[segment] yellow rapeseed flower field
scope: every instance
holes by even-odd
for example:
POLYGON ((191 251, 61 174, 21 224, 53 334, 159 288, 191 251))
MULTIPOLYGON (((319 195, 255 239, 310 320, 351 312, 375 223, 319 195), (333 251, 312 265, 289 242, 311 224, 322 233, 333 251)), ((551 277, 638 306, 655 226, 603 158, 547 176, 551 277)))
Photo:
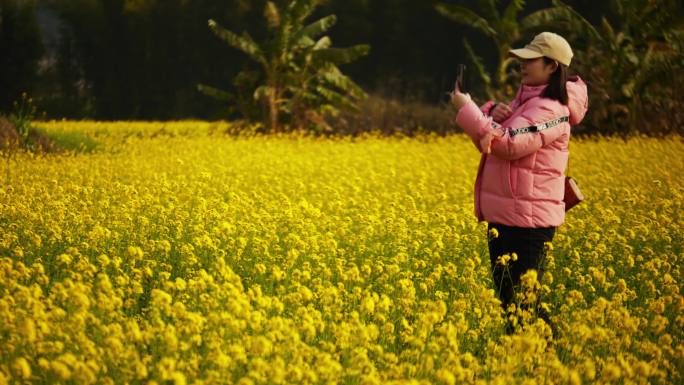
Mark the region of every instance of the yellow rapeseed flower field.
POLYGON ((228 123, 186 121, 169 123, 51 121, 38 124, 53 136, 88 139, 94 148, 46 157, 21 154, 2 162, 0 196, 0 384, 680 384, 684 382, 683 209, 684 144, 681 138, 573 139, 570 166, 588 200, 572 209, 549 249, 542 290, 544 301, 562 335, 548 347, 542 320, 511 336, 504 334, 504 319, 490 278, 486 223, 477 223, 473 213, 472 188, 480 155, 464 135, 379 138, 371 134, 355 138, 320 139, 303 135, 223 135, 228 123))

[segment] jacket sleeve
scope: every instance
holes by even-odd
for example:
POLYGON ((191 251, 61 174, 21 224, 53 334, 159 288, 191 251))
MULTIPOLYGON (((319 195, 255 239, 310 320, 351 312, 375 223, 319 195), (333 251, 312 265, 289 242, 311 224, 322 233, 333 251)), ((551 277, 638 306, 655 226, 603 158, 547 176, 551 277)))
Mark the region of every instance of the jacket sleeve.
POLYGON ((491 112, 492 107, 496 104, 495 103, 493 100, 489 100, 484 104, 481 106, 480 105, 480 110, 481 110, 483 114, 489 116, 491 112))
POLYGON ((539 104, 531 108, 512 120, 507 126, 502 128, 503 132, 503 136, 494 136, 491 145, 491 151, 493 155, 502 159, 513 160, 521 158, 531 154, 562 136, 567 131, 568 123, 562 123, 541 131, 533 132, 526 132, 511 136, 511 131, 520 128, 549 121, 564 116, 564 112, 547 105, 539 104))
POLYGON ((491 151, 493 155, 502 159, 512 160, 524 157, 536 151, 544 145, 553 141, 559 137, 565 132, 567 124, 560 124, 546 130, 519 134, 514 136, 510 135, 511 130, 540 123, 559 117, 563 114, 543 104, 532 107, 516 117, 505 127, 493 121, 492 117, 484 115, 473 102, 469 102, 460 109, 456 118, 456 122, 471 138, 481 152, 484 150, 480 144, 485 136, 495 130, 504 133, 500 136, 494 136, 491 145, 491 151))
POLYGON ((482 110, 477 107, 474 102, 470 101, 460 108, 456 116, 456 122, 472 140, 481 153, 480 142, 482 138, 496 126, 498 126, 498 124, 494 122, 492 117, 485 115, 482 110))
POLYGON ((455 119, 455 123, 461 127, 470 137, 478 151, 482 152, 480 145, 481 138, 484 133, 478 135, 479 125, 484 124, 484 120, 488 119, 491 120, 492 118, 484 115, 489 114, 489 111, 494 103, 493 101, 489 101, 478 108, 472 100, 462 107, 458 112, 455 119))

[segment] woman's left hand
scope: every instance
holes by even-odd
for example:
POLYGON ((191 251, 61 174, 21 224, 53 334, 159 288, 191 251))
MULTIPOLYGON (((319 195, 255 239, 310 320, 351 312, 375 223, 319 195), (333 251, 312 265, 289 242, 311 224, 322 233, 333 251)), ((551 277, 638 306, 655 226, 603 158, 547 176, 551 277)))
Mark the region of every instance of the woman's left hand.
POLYGON ((464 105, 468 103, 471 99, 470 95, 467 93, 462 93, 456 90, 451 93, 451 101, 457 110, 460 110, 464 105))
POLYGON ((481 138, 480 143, 480 147, 484 153, 491 154, 491 144, 494 139, 500 138, 504 136, 504 129, 498 128, 487 133, 481 138))

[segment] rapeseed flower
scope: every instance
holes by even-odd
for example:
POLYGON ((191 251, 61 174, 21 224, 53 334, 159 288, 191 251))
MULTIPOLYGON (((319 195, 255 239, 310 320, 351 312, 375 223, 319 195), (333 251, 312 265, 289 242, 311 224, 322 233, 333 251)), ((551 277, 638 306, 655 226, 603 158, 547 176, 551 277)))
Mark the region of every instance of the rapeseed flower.
MULTIPOLYGON (((682 382, 684 310, 680 245, 684 242, 681 222, 684 143, 672 138, 574 140, 575 171, 589 199, 572 210, 545 249, 547 259, 542 283, 532 271, 522 277, 519 300, 504 313, 493 289, 486 242, 501 235, 495 228, 486 233, 472 215, 472 186, 478 159, 470 141, 463 135, 417 140, 361 136, 353 140, 279 136, 225 137, 219 134, 230 122, 73 122, 38 122, 49 133, 86 135, 101 143, 96 152, 55 155, 46 159, 19 154, 11 164, 12 182, 0 188, 0 383, 207 384, 233 383, 502 384, 518 383, 577 384, 608 383, 661 384, 682 382), (547 347, 548 330, 524 305, 538 300, 561 330, 551 349, 547 347), (512 336, 503 333, 507 316, 523 325, 512 336), (637 159, 651 153, 662 154, 662 162, 646 166, 637 159)), ((512 252, 497 259, 503 269, 521 261, 512 252)))

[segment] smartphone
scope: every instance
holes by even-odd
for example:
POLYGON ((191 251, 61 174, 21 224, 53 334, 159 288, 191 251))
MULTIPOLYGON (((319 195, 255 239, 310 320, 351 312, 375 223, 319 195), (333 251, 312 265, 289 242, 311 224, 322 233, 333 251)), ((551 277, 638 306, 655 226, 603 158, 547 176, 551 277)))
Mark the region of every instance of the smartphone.
POLYGON ((464 75, 466 68, 465 64, 458 64, 457 68, 456 85, 457 89, 462 93, 466 92, 464 81, 464 75))

